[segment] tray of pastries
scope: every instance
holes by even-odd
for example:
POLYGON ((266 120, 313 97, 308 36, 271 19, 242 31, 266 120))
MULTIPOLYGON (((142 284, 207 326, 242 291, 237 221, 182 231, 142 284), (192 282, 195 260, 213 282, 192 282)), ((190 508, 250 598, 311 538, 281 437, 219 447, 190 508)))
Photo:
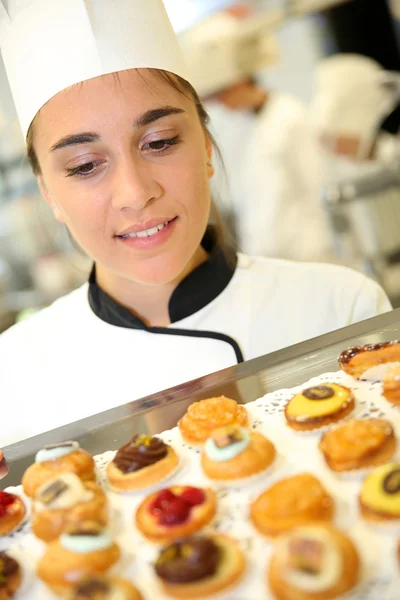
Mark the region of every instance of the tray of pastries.
POLYGON ((0 491, 0 598, 88 600, 152 600, 217 598, 233 600, 327 600, 340 597, 355 600, 399 600, 400 582, 400 369, 396 359, 396 341, 387 344, 346 349, 339 358, 340 371, 324 374, 297 387, 273 392, 243 407, 227 397, 204 399, 191 405, 176 427, 152 437, 139 431, 119 449, 93 457, 75 441, 67 441, 37 449, 36 461, 26 470, 20 486, 0 491))

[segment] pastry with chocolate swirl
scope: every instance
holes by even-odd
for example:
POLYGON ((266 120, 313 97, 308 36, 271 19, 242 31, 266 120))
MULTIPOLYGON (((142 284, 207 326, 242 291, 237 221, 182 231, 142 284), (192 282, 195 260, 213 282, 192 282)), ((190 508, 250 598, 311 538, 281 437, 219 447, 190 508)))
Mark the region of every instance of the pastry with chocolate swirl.
POLYGON ((400 340, 391 341, 360 346, 351 347, 343 351, 338 358, 340 368, 346 373, 356 378, 377 379, 382 379, 389 365, 400 365, 400 340))
POLYGON ((6 552, 2 551, 0 554, 0 600, 7 600, 13 598, 20 586, 22 581, 22 571, 19 563, 6 552))
POLYGON ((107 467, 107 475, 109 480, 110 486, 118 491, 127 491, 144 489, 153 486, 171 475, 177 469, 179 462, 178 457, 173 448, 164 443, 160 438, 147 435, 135 435, 132 440, 120 448, 117 452, 113 460, 107 467))
POLYGON ((67 597, 67 600, 143 600, 141 595, 137 589, 129 582, 120 578, 95 575, 97 576, 87 577, 78 583, 67 597))
POLYGON ((195 536, 179 540, 163 548, 155 564, 155 572, 165 592, 173 598, 192 599, 203 598, 221 591, 237 583, 245 570, 245 558, 235 542, 227 536, 215 534, 208 536, 195 536))

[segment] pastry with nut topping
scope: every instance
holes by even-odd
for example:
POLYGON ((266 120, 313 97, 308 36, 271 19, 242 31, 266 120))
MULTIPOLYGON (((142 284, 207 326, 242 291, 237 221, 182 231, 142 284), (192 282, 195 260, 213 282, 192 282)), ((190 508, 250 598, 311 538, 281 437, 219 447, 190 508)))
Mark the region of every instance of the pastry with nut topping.
POLYGON ((390 463, 376 468, 364 479, 360 493, 359 498, 360 511, 363 518, 371 522, 386 523, 390 524, 396 522, 400 523, 400 463, 390 463))
POLYGON ((274 537, 291 529, 296 526, 312 522, 329 522, 333 519, 335 511, 334 501, 316 477, 308 473, 303 473, 280 480, 263 493, 250 505, 250 517, 253 524, 260 533, 269 537, 274 537))
POLYGON ((344 386, 334 383, 326 383, 328 384, 319 385, 304 389, 293 397, 287 404, 285 408, 285 417, 288 426, 297 431, 308 431, 317 430, 330 424, 341 420, 348 416, 355 408, 355 400, 351 390, 344 386))
POLYGON ((118 450, 113 460, 107 467, 107 474, 111 488, 121 491, 141 490, 156 485, 174 473, 178 467, 179 463, 178 456, 172 447, 164 443, 161 438, 155 436, 143 435, 135 435, 133 439, 118 450))
POLYGON ((224 591, 238 582, 245 570, 245 560, 243 555, 236 543, 228 537, 220 534, 216 534, 208 536, 194 536, 176 541, 162 549, 155 564, 155 572, 165 593, 173 598, 184 599, 194 599, 205 598, 218 592, 224 591))
POLYGON ((22 479, 22 483, 25 494, 32 498, 36 490, 49 480, 62 473, 74 473, 84 481, 95 481, 96 477, 95 470, 95 463, 93 457, 86 451, 80 448, 79 443, 75 441, 68 441, 55 444, 50 444, 46 445, 36 454, 35 463, 30 466, 25 472, 22 479))
POLYGON ((13 598, 21 585, 22 579, 22 570, 18 562, 6 552, 2 551, 0 554, 0 600, 8 600, 13 598))
POLYGON ((353 419, 332 427, 322 436, 319 447, 329 468, 336 472, 344 472, 367 469, 384 464, 392 457, 396 450, 397 443, 393 427, 390 422, 384 419, 369 418, 371 419, 353 419))
POLYGON ((141 595, 137 589, 129 582, 120 578, 104 576, 98 576, 86 577, 73 588, 70 593, 66 596, 66 600, 143 600, 141 595))

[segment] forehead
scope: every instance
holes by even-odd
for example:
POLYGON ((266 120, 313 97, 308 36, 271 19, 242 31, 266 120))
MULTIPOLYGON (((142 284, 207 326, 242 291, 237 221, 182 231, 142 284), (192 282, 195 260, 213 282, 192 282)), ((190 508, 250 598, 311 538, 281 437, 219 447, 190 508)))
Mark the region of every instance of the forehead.
POLYGON ((39 112, 35 120, 35 138, 57 137, 81 131, 105 129, 118 123, 122 123, 126 120, 132 122, 144 112, 162 106, 169 105, 183 109, 188 114, 196 115, 195 105, 186 90, 180 91, 178 82, 177 89, 157 72, 150 69, 136 69, 106 75, 89 80, 73 86, 59 93, 46 103, 39 112))

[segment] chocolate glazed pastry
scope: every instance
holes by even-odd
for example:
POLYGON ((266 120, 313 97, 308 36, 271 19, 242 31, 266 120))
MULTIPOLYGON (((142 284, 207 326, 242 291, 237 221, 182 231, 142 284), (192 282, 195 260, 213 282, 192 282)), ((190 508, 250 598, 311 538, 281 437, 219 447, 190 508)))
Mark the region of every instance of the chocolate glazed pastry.
POLYGON ((176 542, 163 549, 155 565, 155 569, 158 576, 162 579, 170 583, 191 583, 213 575, 216 573, 221 556, 221 550, 211 539, 205 538, 188 538, 176 542))
POLYGON ((166 456, 168 451, 167 447, 160 438, 141 435, 141 436, 136 435, 133 439, 118 450, 113 462, 118 469, 124 473, 131 473, 152 465, 166 456))
POLYGON ((13 597, 21 582, 21 574, 20 567, 17 561, 4 552, 0 552, 0 598, 6 600, 13 597))

